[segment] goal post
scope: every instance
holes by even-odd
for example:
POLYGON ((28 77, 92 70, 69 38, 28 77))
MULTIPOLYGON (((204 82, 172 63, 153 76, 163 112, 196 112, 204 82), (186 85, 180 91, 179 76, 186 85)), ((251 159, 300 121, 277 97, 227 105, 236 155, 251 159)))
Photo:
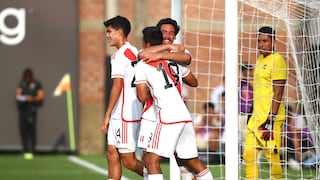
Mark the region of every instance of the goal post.
POLYGON ((225 141, 225 174, 226 180, 233 180, 239 178, 238 171, 239 167, 238 150, 238 123, 234 123, 234 119, 238 119, 238 54, 238 0, 226 0, 225 3, 225 59, 228 59, 225 62, 225 73, 225 82, 225 141))
POLYGON ((286 44, 288 51, 289 61, 291 60, 295 69, 297 85, 296 90, 299 97, 298 102, 304 109, 308 125, 312 134, 312 138, 316 148, 317 156, 320 157, 320 151, 319 146, 320 134, 315 133, 319 131, 320 125, 319 117, 320 111, 320 104, 319 100, 320 94, 319 76, 320 60, 319 62, 320 54, 320 2, 316 0, 276 0, 270 1, 264 0, 260 1, 254 0, 241 0, 246 4, 255 8, 272 16, 271 18, 279 19, 284 22, 287 35, 287 40, 286 44))
MULTIPOLYGON (((213 174, 220 174, 216 179, 226 179, 233 175, 235 169, 239 170, 236 179, 245 179, 242 151, 243 142, 236 142, 239 138, 233 132, 242 133, 241 129, 236 130, 239 126, 236 108, 237 110, 237 98, 231 95, 237 90, 240 77, 240 66, 244 64, 250 64, 254 66, 259 53, 257 49, 257 30, 263 26, 272 26, 276 31, 277 40, 276 51, 285 57, 288 68, 288 77, 283 99, 286 105, 292 106, 294 110, 303 107, 304 112, 300 116, 306 120, 306 126, 309 130, 310 139, 313 143, 312 147, 306 147, 315 150, 314 157, 320 158, 320 135, 319 131, 320 125, 320 26, 320 2, 316 0, 240 0, 235 2, 231 0, 222 1, 218 0, 206 1, 199 1, 185 0, 183 5, 182 30, 182 42, 192 55, 191 70, 199 80, 199 86, 195 88, 189 88, 188 107, 194 117, 201 116, 203 112, 201 108, 203 104, 211 100, 211 93, 225 80, 226 103, 225 108, 225 130, 228 135, 219 139, 220 147, 225 146, 226 150, 220 149, 213 151, 209 148, 198 153, 210 169, 214 169, 213 174), (219 154, 225 156, 225 163, 212 163, 210 157, 219 154), (237 161, 236 165, 230 163, 237 161), (231 120, 233 124, 228 124, 231 120)), ((283 144, 281 161, 284 179, 320 179, 319 162, 313 162, 313 168, 303 168, 307 164, 302 160, 298 162, 299 170, 291 168, 285 153, 288 149, 287 144, 283 144)), ((259 173, 263 179, 270 177, 270 169, 263 156, 259 162, 259 173)), ((299 148, 294 151, 305 151, 302 142, 299 148)), ((284 130, 283 137, 289 136, 284 130)))
MULTIPOLYGON (((177 21, 178 25, 181 26, 182 16, 182 0, 171 0, 171 18, 177 21)), ((170 179, 180 179, 181 173, 180 174, 180 169, 178 165, 174 156, 173 156, 169 158, 170 172, 170 179)), ((182 32, 180 31, 177 35, 174 43, 181 44, 182 38, 182 32)))

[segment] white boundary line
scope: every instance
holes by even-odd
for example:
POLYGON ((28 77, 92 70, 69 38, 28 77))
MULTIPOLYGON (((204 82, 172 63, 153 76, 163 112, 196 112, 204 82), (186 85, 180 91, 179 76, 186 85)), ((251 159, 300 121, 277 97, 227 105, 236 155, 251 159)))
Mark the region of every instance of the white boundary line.
MULTIPOLYGON (((102 174, 107 176, 108 174, 107 170, 104 169, 98 166, 87 161, 81 159, 73 155, 68 157, 68 160, 74 163, 87 168, 98 173, 102 174)), ((121 179, 122 180, 130 180, 126 177, 122 176, 121 179)))

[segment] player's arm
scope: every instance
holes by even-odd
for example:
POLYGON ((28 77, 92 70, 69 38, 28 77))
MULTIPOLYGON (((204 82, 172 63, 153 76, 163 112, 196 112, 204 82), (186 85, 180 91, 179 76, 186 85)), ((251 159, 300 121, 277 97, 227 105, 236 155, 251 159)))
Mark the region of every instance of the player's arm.
POLYGON ((171 61, 175 61, 173 62, 189 65, 191 62, 191 55, 187 53, 183 52, 172 52, 170 53, 162 53, 162 58, 160 59, 167 59, 171 61))
POLYGON ((183 77, 183 82, 189 86, 193 87, 197 87, 198 85, 198 81, 197 79, 191 71, 190 71, 187 76, 183 77))
POLYGON ((26 102, 27 101, 27 97, 28 96, 22 95, 22 88, 20 87, 18 87, 16 91, 16 100, 19 102, 26 102))
POLYGON ((105 118, 102 124, 101 128, 101 132, 104 134, 108 133, 107 132, 107 126, 110 120, 111 113, 117 102, 121 92, 122 88, 124 82, 122 78, 114 78, 113 80, 113 84, 111 90, 109 98, 109 101, 105 116, 105 118))
POLYGON ((191 55, 188 53, 184 53, 185 49, 183 45, 177 44, 164 44, 166 45, 162 45, 152 46, 145 49, 139 53, 139 59, 140 59, 147 63, 151 61, 156 61, 160 59, 167 59, 175 62, 184 64, 189 65, 191 62, 191 55), (167 53, 170 51, 175 51, 173 52, 167 53))
POLYGON ((20 87, 18 87, 16 91, 16 97, 20 96, 21 94, 22 96, 22 88, 20 87))
POLYGON ((38 89, 37 94, 34 98, 34 101, 39 102, 44 100, 44 90, 42 89, 38 89))
POLYGON ((147 84, 143 83, 139 83, 141 84, 136 84, 136 88, 138 100, 142 103, 145 103, 150 96, 149 93, 147 86, 147 84))
POLYGON ((266 120, 259 128, 262 132, 261 138, 262 138, 266 141, 275 139, 274 138, 274 131, 273 133, 274 127, 274 121, 277 115, 281 100, 282 100, 283 93, 286 80, 273 80, 273 91, 274 95, 273 96, 271 105, 270 112, 266 120))
POLYGON ((273 83, 273 93, 274 93, 271 106, 271 113, 276 114, 278 113, 278 108, 279 110, 280 103, 282 99, 283 95, 286 82, 286 80, 274 80, 273 83))
POLYGON ((143 51, 145 51, 142 53, 157 53, 166 51, 167 52, 173 51, 178 52, 183 52, 185 51, 185 47, 183 45, 179 44, 161 44, 163 45, 159 45, 149 46, 149 47, 144 49, 143 51))
POLYGON ((16 100, 19 102, 27 102, 31 103, 29 102, 34 102, 35 100, 35 98, 29 95, 22 95, 22 91, 23 91, 21 87, 18 87, 16 91, 16 100))

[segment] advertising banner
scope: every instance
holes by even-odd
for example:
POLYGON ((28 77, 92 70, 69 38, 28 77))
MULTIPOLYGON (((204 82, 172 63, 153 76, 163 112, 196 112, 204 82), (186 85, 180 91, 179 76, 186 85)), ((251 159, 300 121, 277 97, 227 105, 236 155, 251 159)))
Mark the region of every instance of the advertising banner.
POLYGON ((0 5, 0 78, 1 85, 0 102, 0 151, 19 151, 22 149, 19 128, 19 120, 16 99, 16 90, 22 78, 22 73, 26 67, 33 69, 35 79, 40 81, 44 90, 45 98, 42 106, 38 109, 36 125, 36 134, 37 144, 36 149, 39 151, 69 151, 70 143, 69 136, 67 104, 65 93, 58 97, 53 97, 53 92, 64 74, 69 73, 71 78, 72 98, 74 121, 75 130, 77 127, 77 112, 78 80, 77 76, 78 72, 78 1, 74 0, 1 0, 0 5))

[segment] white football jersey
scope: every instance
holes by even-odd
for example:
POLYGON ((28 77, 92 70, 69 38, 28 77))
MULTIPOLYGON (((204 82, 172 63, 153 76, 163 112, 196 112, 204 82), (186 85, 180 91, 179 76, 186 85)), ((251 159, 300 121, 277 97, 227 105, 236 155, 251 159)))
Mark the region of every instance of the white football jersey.
POLYGON ((191 71, 186 67, 182 66, 174 62, 165 60, 161 60, 157 61, 154 61, 147 64, 141 61, 137 64, 136 71, 136 84, 143 83, 147 84, 151 94, 153 98, 154 103, 156 107, 157 115, 157 121, 167 124, 183 122, 192 122, 190 114, 183 100, 182 95, 182 78, 188 75, 191 71))
POLYGON ((127 41, 122 47, 115 51, 111 58, 111 78, 123 78, 124 82, 124 85, 117 103, 114 108, 111 115, 113 119, 120 119, 124 121, 140 121, 142 112, 142 105, 137 98, 135 86, 134 81, 135 71, 135 67, 137 62, 137 56, 138 50, 127 41))

